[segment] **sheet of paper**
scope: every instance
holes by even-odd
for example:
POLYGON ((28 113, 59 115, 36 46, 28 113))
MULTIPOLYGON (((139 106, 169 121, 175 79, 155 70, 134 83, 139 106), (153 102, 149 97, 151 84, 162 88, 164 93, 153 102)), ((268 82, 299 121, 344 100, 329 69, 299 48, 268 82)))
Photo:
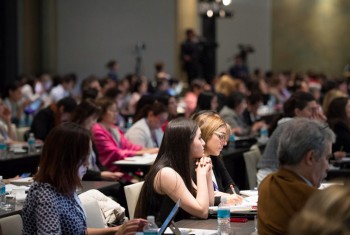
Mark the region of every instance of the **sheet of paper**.
MULTIPOLYGON (((213 230, 197 229, 181 228, 178 229, 182 232, 186 232, 190 235, 212 235, 217 234, 217 230, 213 230)), ((165 234, 173 234, 173 233, 169 227, 165 230, 165 234)))

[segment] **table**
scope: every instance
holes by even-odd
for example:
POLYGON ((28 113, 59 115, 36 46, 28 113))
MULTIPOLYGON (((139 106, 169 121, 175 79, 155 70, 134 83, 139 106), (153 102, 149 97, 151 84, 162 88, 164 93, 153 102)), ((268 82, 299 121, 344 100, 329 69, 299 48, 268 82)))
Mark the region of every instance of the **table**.
POLYGON ((119 160, 114 162, 113 164, 119 166, 123 172, 139 172, 137 171, 143 172, 143 175, 146 175, 150 168, 153 164, 157 156, 157 154, 150 154, 152 155, 143 156, 139 156, 129 157, 123 160, 119 160))
MULTIPOLYGON (((79 194, 87 191, 91 189, 96 189, 102 192, 102 194, 105 190, 109 190, 112 187, 120 187, 120 186, 119 182, 107 181, 82 181, 83 188, 81 189, 83 190, 78 191, 79 194)), ((23 207, 23 204, 17 204, 16 202, 15 208, 9 211, 5 211, 0 209, 0 218, 6 217, 9 216, 16 214, 20 214, 23 207)))
MULTIPOLYGON (((187 220, 183 220, 176 222, 176 225, 180 228, 186 228, 203 229, 216 230, 217 228, 217 220, 215 219, 202 220, 196 219, 185 219, 187 220)), ((255 222, 252 220, 247 221, 249 222, 243 223, 232 223, 231 221, 231 234, 238 235, 247 235, 256 234, 255 231, 255 222)))
POLYGON ((40 150, 35 153, 21 153, 19 154, 11 152, 8 152, 6 157, 0 159, 0 175, 2 175, 4 179, 8 178, 12 178, 23 173, 30 173, 32 174, 36 173, 39 162, 41 152, 40 150))

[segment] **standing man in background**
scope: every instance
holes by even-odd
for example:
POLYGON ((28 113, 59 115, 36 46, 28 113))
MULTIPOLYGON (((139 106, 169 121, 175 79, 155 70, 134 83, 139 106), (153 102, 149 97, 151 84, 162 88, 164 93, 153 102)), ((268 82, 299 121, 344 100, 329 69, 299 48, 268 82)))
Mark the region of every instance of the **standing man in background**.
POLYGON ((193 29, 187 29, 186 32, 186 37, 185 41, 181 44, 181 59, 184 71, 186 72, 189 84, 196 78, 201 78, 203 74, 201 73, 203 72, 202 65, 200 60, 201 58, 202 46, 200 42, 199 38, 196 34, 193 29))

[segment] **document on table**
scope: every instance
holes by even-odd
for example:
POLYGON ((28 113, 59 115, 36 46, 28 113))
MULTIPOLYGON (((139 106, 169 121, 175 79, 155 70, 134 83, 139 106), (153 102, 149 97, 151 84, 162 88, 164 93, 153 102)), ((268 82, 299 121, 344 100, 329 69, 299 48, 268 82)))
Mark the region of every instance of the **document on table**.
POLYGON ((115 161, 114 164, 127 165, 132 165, 136 164, 145 165, 152 165, 155 160, 157 156, 157 154, 145 154, 142 156, 137 156, 125 158, 124 160, 115 161))
MULTIPOLYGON (((230 211, 231 213, 248 212, 255 211, 257 210, 257 206, 258 196, 256 195, 257 196, 252 196, 243 198, 242 204, 238 205, 234 205, 230 206, 230 211)), ((209 207, 209 213, 212 214, 216 214, 218 209, 218 207, 216 206, 211 206, 213 207, 209 207)))
MULTIPOLYGON (((185 234, 194 235, 212 235, 217 234, 217 230, 213 230, 199 229, 182 228, 180 228, 178 229, 182 232, 181 233, 185 232, 185 234)), ((173 233, 169 227, 165 230, 164 234, 173 234, 173 233)))

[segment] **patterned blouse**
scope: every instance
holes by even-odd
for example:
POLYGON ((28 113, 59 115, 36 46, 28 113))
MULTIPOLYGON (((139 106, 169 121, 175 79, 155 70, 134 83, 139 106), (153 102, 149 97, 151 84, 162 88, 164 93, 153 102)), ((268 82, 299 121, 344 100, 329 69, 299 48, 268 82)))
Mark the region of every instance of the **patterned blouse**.
POLYGON ((23 227, 23 235, 36 234, 77 234, 85 235, 86 227, 86 218, 85 213, 76 194, 72 197, 65 196, 57 192, 53 186, 47 183, 34 182, 30 188, 22 211, 23 227))

